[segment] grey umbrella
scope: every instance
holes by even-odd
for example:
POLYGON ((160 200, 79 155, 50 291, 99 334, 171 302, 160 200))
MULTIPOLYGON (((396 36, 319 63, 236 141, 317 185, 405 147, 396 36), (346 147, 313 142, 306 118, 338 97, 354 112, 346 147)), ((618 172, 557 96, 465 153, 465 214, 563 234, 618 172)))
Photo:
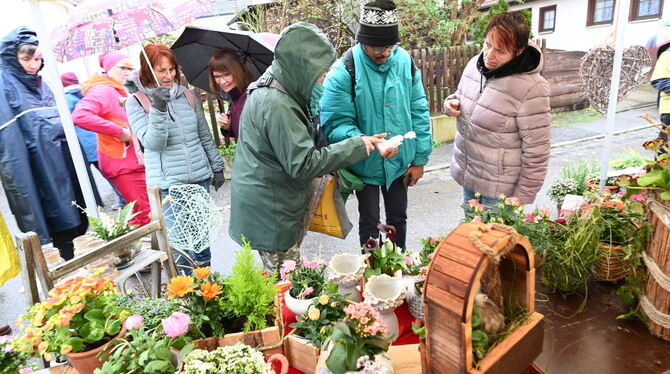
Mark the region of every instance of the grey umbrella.
POLYGON ((229 48, 240 55, 251 75, 254 81, 271 65, 274 55, 273 51, 279 36, 275 34, 265 33, 257 33, 229 30, 219 30, 188 26, 171 47, 186 79, 193 85, 209 92, 209 81, 208 62, 211 55, 217 50, 223 48, 229 48))

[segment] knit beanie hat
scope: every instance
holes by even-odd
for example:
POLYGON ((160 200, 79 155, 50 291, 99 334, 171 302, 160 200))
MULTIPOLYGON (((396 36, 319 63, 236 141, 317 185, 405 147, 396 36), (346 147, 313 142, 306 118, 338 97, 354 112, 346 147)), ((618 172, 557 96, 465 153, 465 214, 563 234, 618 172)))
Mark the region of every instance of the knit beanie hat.
POLYGON ((99 56, 99 60, 100 68, 101 66, 106 74, 121 60, 125 59, 129 59, 129 57, 123 53, 119 51, 110 51, 104 53, 99 56))
POLYGON ((357 39, 360 43, 373 46, 387 46, 393 44, 398 43, 400 40, 396 10, 396 5, 390 0, 375 0, 364 5, 361 13, 359 22, 360 24, 357 35, 357 39))
POLYGON ((72 85, 78 85, 79 83, 77 76, 72 72, 68 72, 64 73, 60 76, 63 87, 66 87, 72 85))

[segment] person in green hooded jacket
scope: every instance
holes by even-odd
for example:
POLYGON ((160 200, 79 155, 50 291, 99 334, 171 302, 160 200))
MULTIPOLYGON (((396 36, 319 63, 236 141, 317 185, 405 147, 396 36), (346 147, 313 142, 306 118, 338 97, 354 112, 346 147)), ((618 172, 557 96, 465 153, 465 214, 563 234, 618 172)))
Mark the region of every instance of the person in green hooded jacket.
POLYGON ((308 190, 312 179, 364 160, 375 150, 375 144, 382 142, 386 134, 353 137, 337 144, 316 149, 315 142, 317 135, 311 123, 313 104, 319 101, 322 91, 320 86, 328 70, 336 59, 336 52, 325 34, 311 23, 298 22, 284 29, 276 46, 274 60, 271 66, 250 89, 249 95, 240 119, 240 129, 231 190, 231 214, 229 232, 231 238, 241 245, 245 238, 254 250, 259 250, 265 270, 276 271, 285 260, 299 261, 299 230, 307 205, 308 190))
POLYGON ((367 185, 357 193, 359 216, 359 238, 361 246, 370 238, 379 238, 380 208, 380 192, 384 199, 386 224, 395 227, 395 244, 405 250, 407 225, 408 186, 414 186, 423 175, 424 167, 432 150, 429 112, 420 72, 416 69, 408 52, 399 47, 400 38, 395 4, 389 0, 376 0, 363 5, 357 37, 358 44, 351 48, 337 66, 330 71, 324 83, 326 89, 321 104, 321 118, 322 130, 329 143, 336 143, 357 136, 384 132, 391 136, 402 136, 412 131, 417 135, 414 139, 406 139, 390 153, 377 153, 347 169, 360 178, 367 185))

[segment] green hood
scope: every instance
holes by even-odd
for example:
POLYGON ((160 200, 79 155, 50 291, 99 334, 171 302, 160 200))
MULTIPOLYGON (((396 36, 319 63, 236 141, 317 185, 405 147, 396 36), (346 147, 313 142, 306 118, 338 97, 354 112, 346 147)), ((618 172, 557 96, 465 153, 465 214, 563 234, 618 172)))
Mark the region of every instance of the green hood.
POLYGON ((310 23, 298 22, 286 28, 282 33, 274 51, 274 60, 271 67, 271 74, 290 94, 297 102, 303 108, 309 104, 310 97, 315 81, 322 74, 334 63, 337 57, 335 50, 325 34, 318 28, 310 23))

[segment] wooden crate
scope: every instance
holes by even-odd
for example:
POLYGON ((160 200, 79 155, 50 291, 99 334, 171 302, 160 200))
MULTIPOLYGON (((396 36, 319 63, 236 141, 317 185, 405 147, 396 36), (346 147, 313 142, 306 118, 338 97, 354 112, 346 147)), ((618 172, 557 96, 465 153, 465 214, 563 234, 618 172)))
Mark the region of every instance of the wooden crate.
POLYGON ((305 373, 314 373, 316 370, 317 364, 319 360, 320 348, 312 344, 303 338, 295 334, 293 329, 284 339, 284 354, 288 359, 290 366, 305 373))
MULTIPOLYGON (((503 294, 506 302, 512 301, 521 304, 529 314, 527 322, 519 327, 495 347, 474 368, 471 336, 472 332, 471 321, 475 296, 482 278, 491 260, 471 242, 470 234, 481 229, 482 224, 467 223, 460 226, 444 238, 437 248, 429 269, 425 284, 424 301, 424 319, 426 330, 424 373, 446 374, 453 373, 519 374, 530 366, 535 358, 541 353, 543 340, 543 316, 534 310, 535 279, 535 256, 529 241, 522 235, 507 255, 503 256, 499 264, 503 294)), ((493 229, 482 234, 480 240, 497 254, 513 239, 509 232, 493 229)))
POLYGON ((646 318, 646 323, 650 331, 653 335, 665 340, 670 340, 670 328, 664 327, 657 322, 653 321, 651 315, 645 311, 655 309, 654 315, 670 315, 670 290, 662 287, 654 273, 659 274, 659 277, 665 276, 670 278, 670 209, 666 206, 667 202, 662 202, 651 196, 648 201, 649 215, 649 220, 654 229, 652 240, 649 241, 647 249, 645 262, 650 273, 647 283, 645 295, 641 301, 641 309, 646 318), (651 267, 655 267, 655 271, 651 271, 651 267))

